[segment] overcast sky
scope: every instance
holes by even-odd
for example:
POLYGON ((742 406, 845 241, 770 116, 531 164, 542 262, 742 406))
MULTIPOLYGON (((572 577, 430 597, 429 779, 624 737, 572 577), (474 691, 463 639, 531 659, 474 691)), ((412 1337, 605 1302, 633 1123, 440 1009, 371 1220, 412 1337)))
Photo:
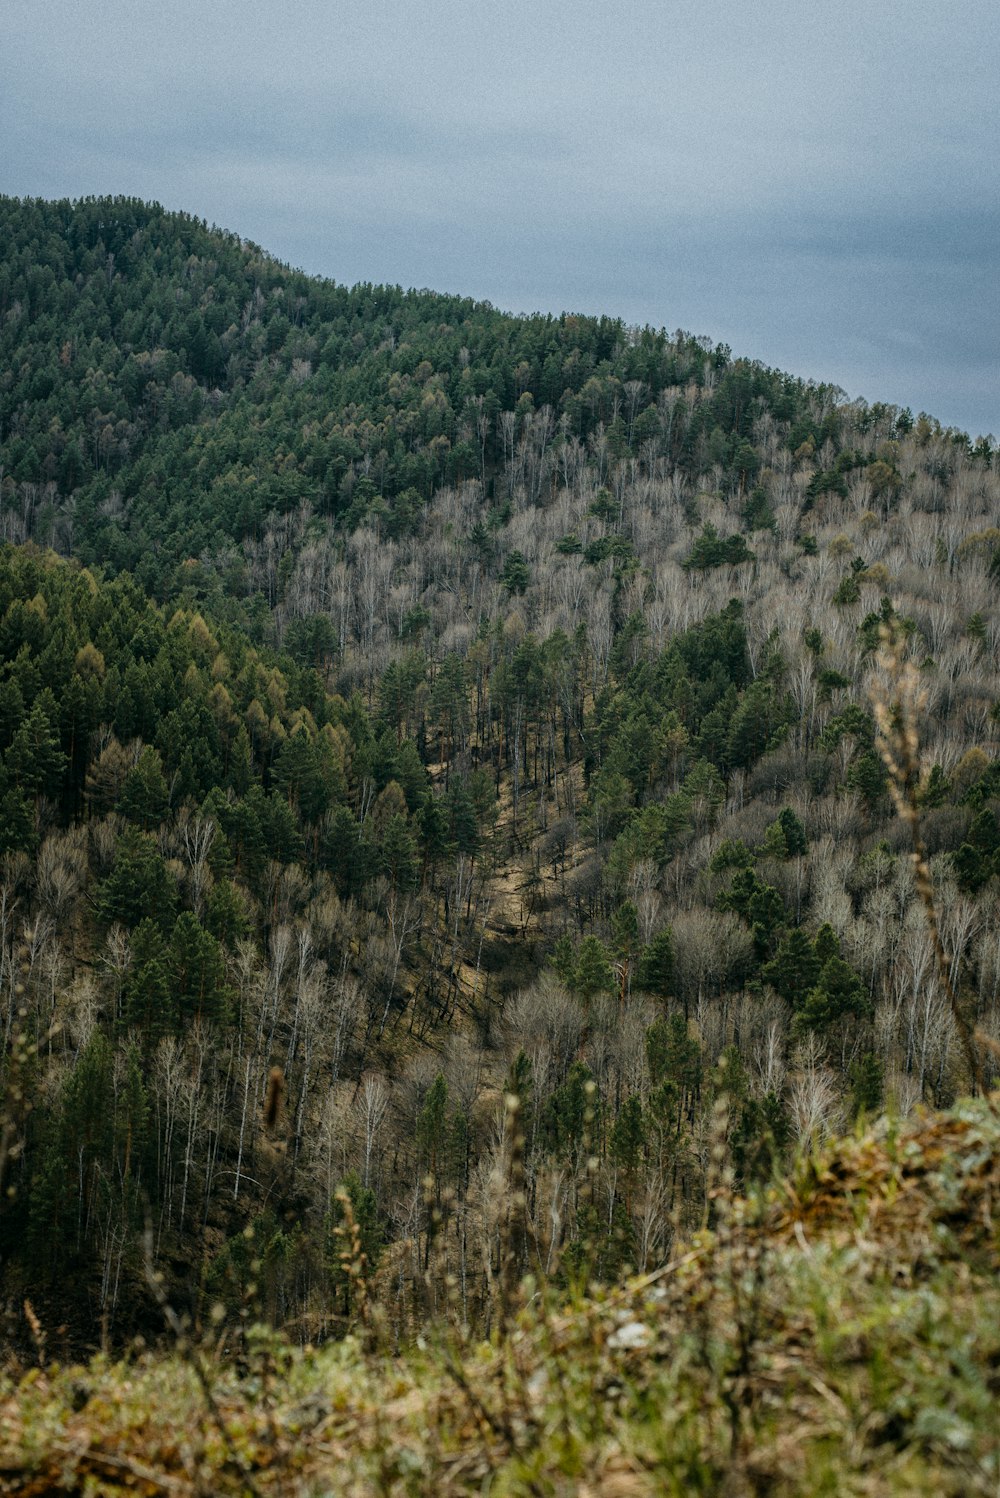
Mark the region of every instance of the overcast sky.
POLYGON ((992 0, 520 0, 357 0, 196 0, 3 0, 0 48, 0 192, 47 197, 127 192, 195 213, 251 239, 290 263, 343 282, 384 281, 480 296, 505 309, 604 312, 729 342, 735 353, 842 386, 851 395, 927 410, 946 424, 1000 437, 1000 2, 992 0))

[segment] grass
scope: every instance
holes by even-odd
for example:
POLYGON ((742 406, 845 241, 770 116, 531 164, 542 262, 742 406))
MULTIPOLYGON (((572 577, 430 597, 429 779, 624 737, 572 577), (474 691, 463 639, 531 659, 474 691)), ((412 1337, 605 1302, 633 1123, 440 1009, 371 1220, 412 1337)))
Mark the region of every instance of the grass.
POLYGON ((504 1334, 484 1345, 440 1325, 396 1357, 353 1338, 317 1349, 293 1349, 280 1335, 257 1328, 228 1358, 206 1344, 63 1368, 48 1362, 40 1339, 36 1367, 9 1367, 0 1390, 0 1493, 175 1494, 588 1494, 955 1495, 1000 1493, 1000 1217, 1000 1121, 983 1101, 892 1130, 884 1121, 810 1159, 758 1201, 742 1201, 719 1187, 713 1229, 692 1240, 671 1266, 619 1288, 560 1298, 528 1282, 504 1334))

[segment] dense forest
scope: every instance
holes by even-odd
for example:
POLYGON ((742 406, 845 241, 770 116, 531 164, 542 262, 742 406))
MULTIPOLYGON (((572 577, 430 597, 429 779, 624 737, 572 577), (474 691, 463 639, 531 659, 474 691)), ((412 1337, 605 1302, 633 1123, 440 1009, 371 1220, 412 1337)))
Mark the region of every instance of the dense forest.
POLYGON ((514 317, 461 297, 312 279, 205 223, 130 199, 0 202, 0 1024, 3 1030, 0 1285, 13 1336, 24 1299, 74 1347, 159 1328, 153 1266, 182 1310, 240 1320, 249 1307, 306 1342, 340 1331, 370 1297, 400 1343, 437 1312, 488 1330, 509 1279, 531 1271, 561 1284, 651 1268, 706 1218, 719 1133, 736 1184, 764 1179, 795 1150, 886 1106, 900 1115, 992 1083, 999 1053, 962 1035, 1000 1039, 1000 675, 1000 463, 994 443, 761 366, 705 339, 573 315, 514 317), (930 864, 943 967, 878 742, 887 635, 919 684, 922 776, 911 788, 930 864))

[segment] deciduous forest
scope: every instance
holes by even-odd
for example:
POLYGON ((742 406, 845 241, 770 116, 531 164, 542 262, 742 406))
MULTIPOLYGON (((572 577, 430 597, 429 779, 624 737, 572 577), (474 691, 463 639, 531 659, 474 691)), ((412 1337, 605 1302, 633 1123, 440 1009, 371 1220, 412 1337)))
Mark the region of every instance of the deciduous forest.
POLYGON ((995 443, 756 364, 700 337, 573 315, 514 317, 457 296, 312 279, 197 219, 119 197, 71 203, 0 199, 0 1022, 3 1035, 0 1294, 12 1342, 24 1338, 23 1301, 67 1354, 162 1333, 157 1282, 181 1315, 237 1329, 249 1314, 311 1344, 340 1336, 374 1305, 395 1348, 440 1316, 490 1335, 512 1282, 530 1274, 562 1287, 656 1270, 708 1220, 720 1157, 737 1192, 770 1180, 806 1149, 888 1109, 897 1119, 995 1084, 1000 1042, 999 465, 995 443), (947 983, 879 746, 875 702, 892 696, 883 644, 919 681, 922 776, 912 789, 927 852, 947 983))

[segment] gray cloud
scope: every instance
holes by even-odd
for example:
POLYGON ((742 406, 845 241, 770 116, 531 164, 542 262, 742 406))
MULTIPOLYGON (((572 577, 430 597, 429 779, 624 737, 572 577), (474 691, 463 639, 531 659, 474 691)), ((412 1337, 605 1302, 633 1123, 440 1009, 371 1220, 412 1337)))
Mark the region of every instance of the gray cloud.
POLYGON ((154 6, 150 0, 9 0, 0 82, 0 126, 7 141, 0 190, 50 196, 121 190, 159 199, 235 229, 310 272, 467 292, 516 310, 577 308, 706 332, 742 352, 865 395, 931 410, 946 422, 1000 433, 996 387, 998 224, 994 168, 1000 139, 1000 101, 993 76, 1000 22, 994 0, 968 0, 960 10, 916 0, 902 8, 843 0, 835 7, 804 7, 799 0, 715 0, 556 0, 491 7, 479 0, 375 0, 352 11, 332 0, 295 0, 278 10, 257 0, 173 0, 154 6))

